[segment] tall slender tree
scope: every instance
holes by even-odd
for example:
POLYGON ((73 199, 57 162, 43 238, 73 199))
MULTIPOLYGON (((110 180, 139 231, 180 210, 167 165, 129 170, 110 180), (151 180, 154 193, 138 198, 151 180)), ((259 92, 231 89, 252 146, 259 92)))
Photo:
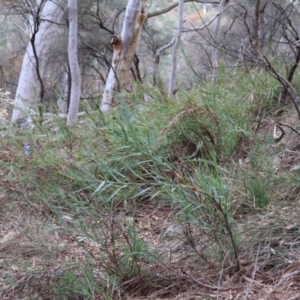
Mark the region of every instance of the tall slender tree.
MULTIPOLYGON (((64 0, 50 1, 42 0, 37 3, 28 10, 34 15, 32 36, 26 50, 23 60, 22 69, 20 75, 14 103, 15 104, 12 116, 12 122, 16 122, 18 120, 29 116, 33 113, 38 112, 40 102, 43 97, 43 79, 48 58, 58 30, 58 24, 61 20, 64 14, 62 7, 64 0)), ((28 5, 32 2, 28 1, 28 5)))
POLYGON ((147 19, 167 13, 179 5, 179 3, 183 4, 188 2, 211 3, 218 4, 220 1, 208 0, 179 0, 179 2, 172 4, 165 8, 149 13, 145 11, 145 0, 129 0, 127 6, 121 35, 113 36, 112 43, 114 50, 110 71, 109 71, 102 99, 101 108, 102 112, 106 112, 111 109, 115 90, 121 91, 128 83, 129 71, 133 60, 142 26, 147 19))
POLYGON ((178 14, 178 27, 175 34, 175 42, 173 47, 172 56, 172 64, 170 77, 168 93, 169 97, 173 97, 175 92, 176 68, 177 70, 177 54, 181 36, 183 23, 183 5, 184 1, 182 0, 178 0, 179 5, 178 14))
POLYGON ((101 105, 102 112, 107 112, 111 108, 113 99, 113 93, 115 89, 120 90, 125 87, 128 80, 130 66, 133 60, 135 54, 136 46, 138 42, 142 26, 147 19, 147 15, 145 11, 145 0, 129 0, 126 10, 121 36, 114 36, 111 42, 114 48, 114 52, 111 67, 107 79, 101 105))
POLYGON ((81 78, 79 65, 78 60, 77 48, 78 48, 77 40, 78 30, 78 15, 77 0, 68 0, 69 22, 69 34, 68 53, 68 57, 70 69, 71 81, 71 87, 70 104, 67 119, 67 126, 73 126, 77 122, 78 118, 78 114, 79 106, 81 91, 81 78))
POLYGON ((211 52, 212 60, 212 80, 213 84, 216 84, 217 80, 217 76, 218 60, 218 42, 217 42, 219 34, 221 21, 222 16, 221 12, 223 11, 224 7, 228 2, 228 0, 220 0, 219 10, 218 15, 218 17, 216 21, 214 32, 212 44, 212 54, 211 52))

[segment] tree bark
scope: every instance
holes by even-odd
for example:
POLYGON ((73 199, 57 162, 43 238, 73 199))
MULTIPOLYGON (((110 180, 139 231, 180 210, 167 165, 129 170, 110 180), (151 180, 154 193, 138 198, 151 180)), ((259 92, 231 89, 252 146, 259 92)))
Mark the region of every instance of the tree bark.
POLYGON ((184 0, 178 0, 179 4, 178 13, 178 27, 175 36, 175 42, 173 47, 172 56, 172 64, 170 76, 169 87, 168 93, 169 97, 173 97, 175 93, 176 72, 177 66, 177 54, 181 36, 183 23, 183 8, 184 0))
POLYGON ((78 48, 77 38, 78 32, 78 17, 77 0, 68 0, 69 22, 69 33, 68 56, 70 69, 71 81, 71 88, 70 103, 67 120, 67 125, 71 127, 77 122, 78 118, 78 114, 79 106, 81 91, 81 78, 79 65, 78 60, 77 48, 78 48))
POLYGON ((221 12, 222 12, 224 7, 227 3, 229 1, 225 0, 221 0, 220 2, 218 15, 219 15, 217 19, 212 43, 213 43, 212 48, 212 81, 215 86, 217 78, 218 58, 218 45, 217 41, 219 33, 221 20, 222 15, 221 12))
POLYGON ((256 50, 260 51, 263 49, 264 45, 264 28, 265 18, 264 16, 266 8, 269 2, 268 0, 263 1, 257 0, 255 6, 255 11, 254 15, 253 28, 252 43, 254 50, 256 50))
MULTIPOLYGON (((163 14, 175 8, 179 3, 173 4, 164 9, 150 13, 146 13, 145 8, 145 0, 129 0, 127 6, 121 35, 113 36, 112 43, 114 50, 111 66, 108 75, 102 98, 101 107, 101 112, 108 112, 112 107, 113 103, 114 91, 116 90, 120 91, 125 88, 129 81, 129 71, 135 54, 135 50, 138 42, 141 29, 144 22, 149 18, 163 14)), ((183 3, 189 2, 208 3, 219 3, 219 1, 208 0, 204 1, 198 0, 179 0, 183 3)))
MULTIPOLYGON (((45 68, 52 44, 54 43, 58 28, 55 22, 59 22, 63 16, 63 11, 59 5, 51 1, 47 1, 46 3, 41 2, 43 5, 42 11, 40 15, 40 20, 41 22, 35 36, 35 39, 28 44, 24 57, 14 103, 14 109, 12 115, 12 122, 15 122, 19 119, 29 117, 33 114, 38 112, 38 108, 40 99, 39 99, 41 88, 38 78, 38 73, 42 79, 45 73, 45 68), (34 42, 34 48, 32 46, 32 42, 34 42), (34 49, 36 54, 35 56, 34 49), (38 62, 36 59, 37 56, 38 62)), ((61 0, 60 4, 64 2, 61 0)))
POLYGON ((135 53, 136 48, 139 38, 141 29, 143 24, 147 19, 147 15, 145 11, 145 0, 129 0, 126 9, 122 32, 120 36, 114 36, 112 40, 112 44, 114 48, 114 52, 111 67, 108 76, 103 94, 101 106, 101 111, 106 112, 111 109, 113 101, 113 94, 116 89, 120 91, 125 88, 128 82, 129 72, 135 53))
POLYGON ((70 99, 70 95, 71 91, 70 87, 71 87, 69 66, 66 67, 62 66, 61 71, 61 77, 59 81, 59 97, 57 100, 58 113, 61 114, 66 114, 67 116, 70 99))

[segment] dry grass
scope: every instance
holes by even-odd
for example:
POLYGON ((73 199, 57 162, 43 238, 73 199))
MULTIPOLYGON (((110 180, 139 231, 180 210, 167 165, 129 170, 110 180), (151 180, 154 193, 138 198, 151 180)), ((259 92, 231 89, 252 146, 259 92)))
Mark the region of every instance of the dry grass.
MULTIPOLYGON (((1 171, 0 210, 0 298, 5 300, 12 299, 175 299, 189 300, 196 299, 239 300, 274 299, 298 299, 300 295, 300 222, 299 189, 294 175, 290 176, 284 164, 280 163, 274 170, 274 189, 272 193, 274 199, 262 209, 256 209, 245 196, 240 184, 239 178, 228 178, 232 186, 231 190, 234 195, 234 218, 239 245, 238 253, 240 268, 236 269, 236 262, 231 252, 223 253, 223 261, 217 261, 215 253, 206 253, 213 243, 198 225, 178 218, 180 208, 176 205, 164 205, 163 201, 155 202, 150 196, 128 204, 125 199, 109 210, 89 200, 85 190, 81 191, 82 199, 87 199, 81 206, 68 206, 64 203, 60 203, 57 194, 50 195, 55 205, 37 197, 36 185, 30 186, 24 177, 34 174, 41 184, 51 180, 55 183, 63 180, 62 171, 73 163, 62 161, 71 148, 55 149, 59 157, 51 169, 42 159, 44 148, 43 141, 39 140, 35 159, 23 157, 22 142, 1 141, 0 155, 2 167, 1 171), (243 209, 244 204, 253 207, 248 210, 243 209)), ((239 165, 238 160, 233 161, 231 169, 244 168, 243 173, 261 171, 251 160, 247 163, 247 156, 256 145, 251 139, 244 139, 238 146, 235 151, 242 157, 243 166, 239 165)), ((285 140, 267 150, 266 158, 270 160, 270 150, 275 156, 290 142, 286 136, 285 140)), ((269 130, 258 130, 261 139, 270 135, 271 122, 267 118, 262 125, 269 130)), ((180 114, 163 129, 164 134, 168 132, 182 119, 180 114)), ((72 192, 72 185, 67 179, 62 185, 65 189, 65 193, 72 192)), ((202 113, 199 108, 182 113, 190 116, 194 113, 202 113)), ((80 145, 72 140, 72 149, 79 149, 80 145)), ((295 121, 289 126, 297 126, 295 121)), ((179 181, 187 179, 180 176, 179 181)), ((287 121, 282 117, 282 122, 287 121)))
MULTIPOLYGON (((269 212, 259 215, 249 216, 238 222, 242 242, 240 248, 241 270, 236 273, 228 261, 221 270, 216 266, 204 265, 196 251, 185 242, 185 228, 172 220, 174 213, 170 208, 159 208, 151 203, 145 203, 136 209, 135 222, 140 236, 156 254, 156 261, 140 263, 141 274, 129 279, 124 278, 119 288, 121 293, 114 292, 114 299, 126 299, 130 295, 129 299, 293 299, 299 294, 300 258, 299 224, 300 210, 297 205, 271 207, 269 212)), ((97 267, 94 271, 100 283, 106 281, 105 272, 114 267, 111 261, 103 259, 103 250, 112 255, 108 242, 106 249, 101 249, 95 240, 85 240, 83 245, 79 242, 82 236, 81 230, 72 225, 72 221, 66 217, 66 226, 62 227, 53 218, 33 212, 21 210, 17 214, 11 211, 5 218, 1 218, 1 237, 0 244, 1 280, 0 285, 1 299, 57 299, 53 293, 52 287, 58 284, 69 269, 75 272, 90 265, 92 257, 97 267)), ((127 232, 123 227, 126 222, 125 212, 119 212, 115 225, 117 245, 123 243, 127 232)), ((106 221, 99 225, 98 238, 106 236, 111 225, 106 221)), ((206 240, 196 228, 192 228, 194 244, 199 245, 206 240)), ((93 299, 103 299, 102 292, 98 292, 93 299)))

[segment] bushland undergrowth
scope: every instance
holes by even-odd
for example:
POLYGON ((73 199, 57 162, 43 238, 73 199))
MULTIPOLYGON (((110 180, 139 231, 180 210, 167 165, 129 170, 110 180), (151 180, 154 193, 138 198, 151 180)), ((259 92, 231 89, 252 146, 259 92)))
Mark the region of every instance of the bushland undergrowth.
POLYGON ((239 289, 243 286, 246 295, 252 287, 256 275, 286 267, 287 263, 270 250, 270 240, 282 233, 291 221, 277 216, 281 223, 273 225, 257 222, 256 232, 246 225, 275 209, 288 194, 292 202, 299 194, 297 177, 280 170, 276 159, 282 149, 275 144, 270 130, 280 86, 261 71, 253 70, 246 76, 240 71, 229 79, 221 77, 217 88, 203 83, 188 91, 180 90, 174 100, 168 99, 153 88, 139 87, 135 93, 124 96, 119 95, 120 105, 107 115, 96 112, 86 112, 76 128, 70 129, 60 120, 55 118, 44 126, 37 125, 30 131, 8 126, 1 131, 1 210, 2 236, 0 240, 2 273, 0 284, 0 299, 31 298, 33 294, 37 299, 124 299, 132 297, 167 298, 174 299, 178 295, 197 288, 206 299, 239 289), (143 103, 144 93, 152 96, 153 102, 143 103), (269 259, 271 251, 275 258, 269 259))

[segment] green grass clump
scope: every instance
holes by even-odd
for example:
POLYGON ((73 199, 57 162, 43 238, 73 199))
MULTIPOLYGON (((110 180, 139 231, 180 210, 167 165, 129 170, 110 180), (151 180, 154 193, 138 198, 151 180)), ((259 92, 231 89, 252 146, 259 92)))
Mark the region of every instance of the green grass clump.
MULTIPOLYGON (((249 76, 241 76, 242 70, 228 81, 221 77, 218 87, 212 87, 209 83, 196 86, 189 91, 179 91, 174 100, 169 99, 158 91, 141 88, 128 96, 119 95, 120 105, 106 115, 96 112, 87 112, 78 125, 71 130, 60 120, 54 120, 45 127, 36 126, 32 133, 14 130, 2 140, 1 162, 4 191, 10 191, 10 198, 49 220, 55 224, 57 232, 73 243, 73 247, 83 252, 81 265, 66 259, 61 267, 62 275, 56 280, 48 279, 54 299, 93 299, 102 294, 105 299, 121 299, 125 295, 146 296, 152 293, 164 290, 165 295, 177 294, 173 280, 186 287, 190 286, 201 272, 206 272, 216 283, 218 271, 222 268, 235 272, 241 269, 240 248, 243 242, 237 222, 239 216, 264 211, 272 202, 277 181, 267 156, 270 152, 261 150, 269 147, 254 131, 256 123, 267 116, 274 107, 273 100, 279 90, 277 84, 259 71, 251 70, 249 76), (180 270, 186 267, 179 258, 159 244, 169 239, 178 242, 202 267, 190 276, 180 270), (156 215, 164 210, 168 212, 155 231, 148 225, 139 221, 144 212, 151 220, 157 220, 156 215), (142 99, 144 93, 150 94, 154 101, 145 104, 142 99), (159 234, 158 243, 153 243, 155 232, 159 234), (172 222, 173 227, 163 228, 168 222, 172 222), (149 206, 155 213, 148 212, 149 206), (246 158, 249 162, 245 167, 246 158)), ((17 206, 7 203, 2 207, 7 207, 12 213, 17 206)), ((294 188, 298 183, 294 180, 294 188)))

